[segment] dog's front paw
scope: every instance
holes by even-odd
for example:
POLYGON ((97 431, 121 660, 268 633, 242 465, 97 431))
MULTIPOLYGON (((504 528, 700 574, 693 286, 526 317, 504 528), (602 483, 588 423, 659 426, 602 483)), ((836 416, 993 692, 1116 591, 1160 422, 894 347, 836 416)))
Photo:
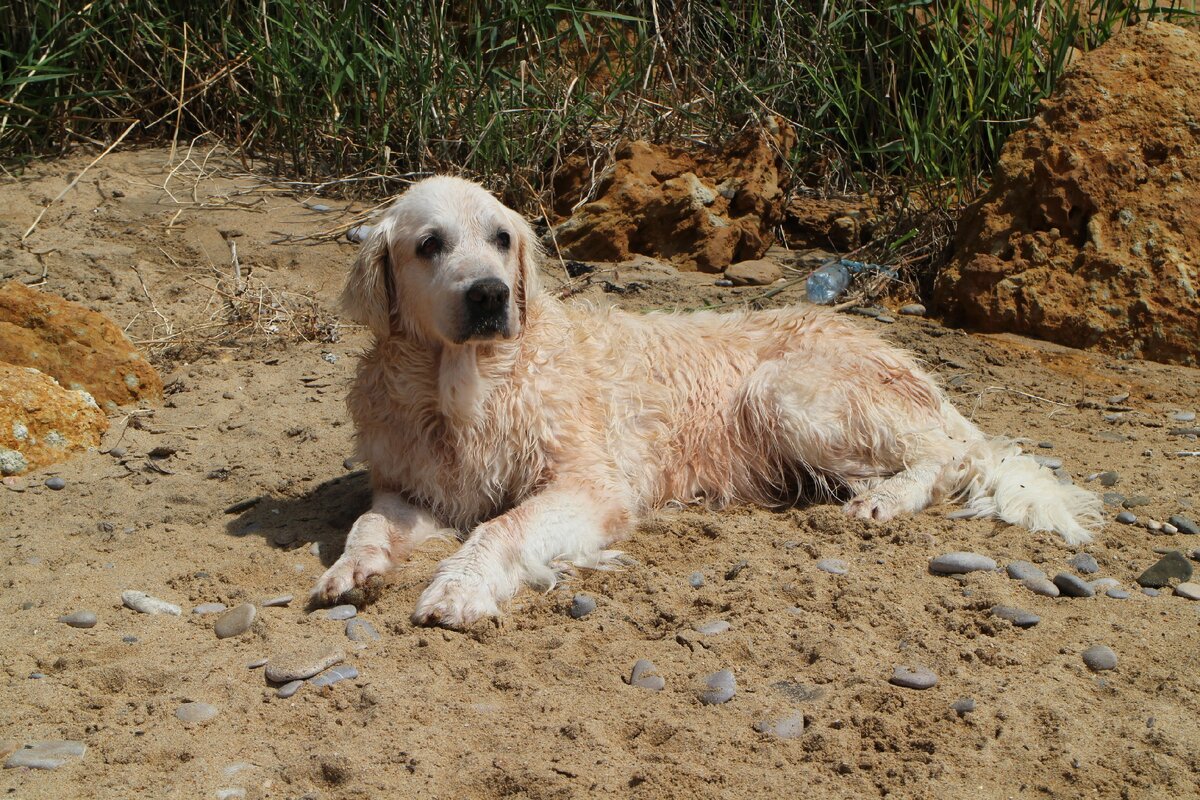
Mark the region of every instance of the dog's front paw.
POLYGON ((843 506, 843 511, 849 516, 870 521, 881 522, 890 520, 906 510, 890 493, 878 491, 871 491, 854 497, 843 506))
POLYGON ((498 617, 500 613, 499 605, 494 591, 481 577, 470 573, 455 571, 439 571, 419 598, 412 619, 415 624, 460 629, 466 628, 481 619, 498 617))
POLYGON ((370 590, 374 583, 371 579, 383 575, 391 566, 391 561, 381 549, 376 547, 368 547, 355 552, 347 551, 323 574, 311 591, 310 596, 313 603, 322 604, 331 604, 355 589, 370 590))

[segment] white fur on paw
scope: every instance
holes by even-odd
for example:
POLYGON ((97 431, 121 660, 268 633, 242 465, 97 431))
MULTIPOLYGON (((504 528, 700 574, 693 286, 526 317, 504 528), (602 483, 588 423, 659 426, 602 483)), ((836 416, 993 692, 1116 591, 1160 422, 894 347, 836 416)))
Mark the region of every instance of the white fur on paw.
POLYGON ((433 625, 457 629, 465 628, 481 619, 499 617, 500 609, 494 592, 481 577, 470 573, 454 571, 442 571, 437 574, 419 598, 412 618, 414 623, 421 625, 433 625))
POLYGON ((879 522, 888 521, 904 511, 894 497, 886 494, 874 492, 870 492, 855 497, 843 506, 843 510, 847 515, 861 519, 879 522))
POLYGON ((327 603, 333 602, 343 594, 353 588, 363 586, 370 577, 384 574, 391 566, 390 561, 386 555, 377 548, 372 547, 360 553, 345 552, 319 579, 310 594, 313 599, 327 603))

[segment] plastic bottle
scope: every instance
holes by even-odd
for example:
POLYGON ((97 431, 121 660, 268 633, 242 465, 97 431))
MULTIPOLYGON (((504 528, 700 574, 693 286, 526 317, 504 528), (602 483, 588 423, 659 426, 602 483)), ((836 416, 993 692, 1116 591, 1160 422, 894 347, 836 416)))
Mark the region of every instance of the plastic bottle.
POLYGON ((806 294, 808 301, 815 304, 826 305, 833 303, 848 287, 851 276, 850 270, 840 261, 835 261, 825 264, 810 274, 806 281, 806 294))

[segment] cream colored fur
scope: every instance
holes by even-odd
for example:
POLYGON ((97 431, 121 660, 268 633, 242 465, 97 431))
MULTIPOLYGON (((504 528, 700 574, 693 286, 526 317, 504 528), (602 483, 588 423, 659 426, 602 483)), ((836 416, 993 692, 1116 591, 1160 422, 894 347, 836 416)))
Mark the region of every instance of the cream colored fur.
POLYGON ((420 542, 449 528, 466 538, 460 550, 442 562, 414 612, 416 622, 457 627, 497 614, 523 583, 553 586, 556 564, 603 565, 616 555, 608 546, 628 534, 642 515, 669 502, 770 503, 789 500, 801 485, 848 493, 847 514, 880 521, 920 510, 943 498, 962 498, 976 514, 1059 534, 1069 545, 1087 541, 1100 518, 1096 495, 1064 484, 1008 441, 987 438, 951 405, 930 377, 906 353, 833 313, 813 307, 751 312, 646 315, 560 303, 538 288, 536 242, 527 224, 476 184, 441 176, 417 184, 392 205, 352 269, 343 298, 348 312, 374 330, 376 344, 363 356, 349 400, 360 455, 369 465, 376 501, 350 532, 344 553, 314 587, 314 597, 327 602, 404 560, 420 542), (500 278, 511 288, 509 336, 456 342, 463 288, 479 278, 500 278), (446 249, 432 260, 416 253, 429 230, 446 239, 446 249), (499 230, 511 234, 511 247, 498 246, 499 230))

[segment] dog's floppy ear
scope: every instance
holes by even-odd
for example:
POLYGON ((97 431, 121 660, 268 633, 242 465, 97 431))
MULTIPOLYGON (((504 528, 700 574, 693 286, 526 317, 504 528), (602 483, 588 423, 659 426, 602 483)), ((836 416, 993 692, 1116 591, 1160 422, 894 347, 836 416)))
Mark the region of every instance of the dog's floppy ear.
POLYGON ((516 235, 518 266, 517 284, 515 294, 521 327, 525 326, 527 297, 540 291, 540 282, 538 266, 542 257, 542 251, 539 241, 528 222, 519 213, 511 212, 516 235))
POLYGON ((389 255, 389 242, 390 226, 386 221, 376 226, 362 246, 350 272, 340 298, 342 308, 355 321, 368 326, 379 340, 387 339, 392 329, 392 319, 397 307, 397 302, 389 255))

